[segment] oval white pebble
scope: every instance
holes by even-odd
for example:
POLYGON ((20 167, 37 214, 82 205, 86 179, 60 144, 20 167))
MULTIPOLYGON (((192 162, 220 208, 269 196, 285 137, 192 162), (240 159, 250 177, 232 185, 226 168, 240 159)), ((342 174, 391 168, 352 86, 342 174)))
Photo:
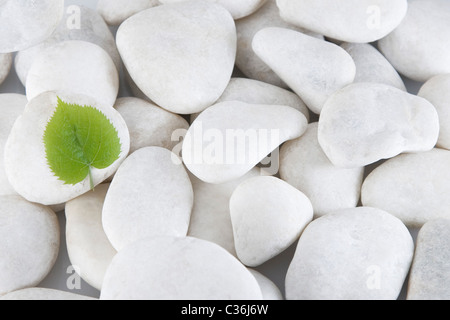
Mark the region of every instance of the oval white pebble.
POLYGON ((0 300, 21 301, 70 301, 99 300, 94 298, 73 293, 59 290, 44 288, 38 288, 28 288, 14 291, 3 296, 0 296, 0 300))
POLYGON ((310 109, 310 110, 319 115, 328 97, 336 91, 353 82, 356 74, 356 67, 350 55, 342 48, 334 44, 317 39, 299 32, 288 29, 271 27, 263 29, 254 36, 252 46, 255 52, 293 91, 297 93, 310 109))
POLYGON ((252 267, 259 266, 282 252, 297 240, 305 227, 313 218, 313 210, 310 200, 301 192, 282 180, 269 176, 262 176, 249 179, 240 184, 233 193, 230 202, 230 212, 233 228, 237 257, 246 265, 252 267))
POLYGON ((58 255, 60 237, 59 230, 59 225, 57 217, 53 211, 41 205, 31 203, 18 196, 0 196, 0 240, 2 244, 0 247, 0 295, 23 288, 36 286, 45 278, 52 268, 58 255))
POLYGON ((118 94, 119 86, 119 79, 118 72, 109 54, 100 47, 92 43, 83 41, 74 40, 72 41, 65 41, 54 45, 48 48, 36 57, 28 73, 26 81, 26 90, 28 101, 47 91, 66 91, 89 96, 100 102, 109 106, 113 106, 118 94))
POLYGON ((0 53, 0 85, 3 83, 8 76, 11 69, 13 58, 12 54, 10 53, 0 53))
POLYGON ((439 116, 440 129, 439 136, 437 143, 437 147, 448 149, 450 150, 450 73, 436 76, 427 81, 420 89, 418 96, 426 99, 433 104, 436 109, 439 116))
POLYGON ((280 177, 284 180, 304 193, 310 200, 314 209, 314 213, 316 217, 321 216, 336 210, 352 208, 356 207, 360 198, 361 185, 363 181, 364 167, 348 169, 336 167, 330 161, 321 148, 318 141, 318 123, 311 123, 304 135, 297 139, 286 142, 281 148, 280 153, 280 177))
POLYGON ((75 185, 67 185, 56 177, 47 164, 45 146, 43 142, 43 138, 46 127, 56 109, 58 95, 64 102, 91 106, 101 111, 112 123, 116 129, 121 143, 121 152, 118 159, 110 167, 103 169, 91 168, 94 185, 100 184, 114 173, 128 154, 129 148, 129 133, 125 122, 118 112, 110 106, 97 102, 93 98, 77 94, 65 93, 45 92, 28 103, 22 115, 14 124, 5 146, 5 169, 9 181, 17 193, 30 201, 48 205, 60 204, 72 199, 90 190, 89 177, 75 185))
POLYGON ((191 212, 193 205, 193 193, 192 186, 187 173, 177 156, 170 151, 160 147, 146 147, 138 150, 129 156, 120 167, 114 177, 105 199, 102 216, 104 231, 115 249, 119 251, 128 244, 143 238, 154 236, 186 236, 188 230, 191 212))
POLYGON ((139 149, 144 147, 157 146, 172 150, 179 143, 179 139, 183 137, 183 132, 186 133, 189 127, 188 122, 180 116, 167 111, 149 102, 137 98, 129 97, 117 99, 114 107, 123 117, 128 127, 130 134, 130 154, 139 149), (175 139, 174 135, 179 132, 175 139))
POLYGON ((275 283, 264 275, 257 271, 253 269, 249 269, 249 270, 255 278, 259 285, 263 296, 263 300, 273 300, 271 301, 280 300, 284 300, 283 296, 280 290, 275 283))
POLYGON ((301 236, 293 259, 289 267, 286 278, 286 294, 288 300, 394 300, 398 297, 409 270, 414 251, 414 245, 413 240, 407 228, 395 217, 381 210, 367 207, 342 210, 323 216, 310 223, 301 236))
POLYGON ((56 28, 63 16, 64 4, 64 0, 41 0, 37 1, 21 0, 2 0, 0 3, 0 53, 7 53, 22 50, 37 44, 49 37, 56 28))
POLYGON ((384 37, 400 25, 406 14, 408 6, 407 0, 317 0, 312 1, 308 0, 277 0, 278 5, 281 17, 288 22, 324 35, 331 38, 347 42, 366 43, 375 41, 384 37))
POLYGON ((96 289, 101 290, 103 279, 107 268, 117 252, 112 246, 107 237, 103 229, 102 222, 102 210, 105 197, 108 190, 109 184, 101 184, 91 191, 81 196, 67 202, 65 207, 66 225, 66 242, 68 254, 71 264, 78 267, 81 278, 96 289))
POLYGON ((393 87, 382 84, 366 83, 359 83, 350 85, 332 95, 323 108, 319 122, 318 140, 323 150, 333 164, 342 167, 362 167, 382 159, 388 159, 405 152, 418 152, 429 151, 435 146, 439 133, 439 121, 437 112, 433 105, 426 100, 393 87))
POLYGON ((131 17, 122 24, 117 33, 117 45, 126 68, 137 85, 148 97, 158 105, 172 112, 182 114, 189 114, 199 112, 212 105, 218 99, 225 89, 231 77, 234 66, 236 50, 236 34, 234 22, 229 12, 221 6, 203 1, 192 1, 159 6, 145 10, 131 17))
POLYGON ((230 101, 216 104, 201 113, 188 130, 183 143, 182 151, 183 161, 189 170, 198 178, 209 183, 222 183, 234 180, 243 176, 285 141, 297 138, 303 134, 307 126, 307 121, 303 114, 293 108, 286 106, 250 104, 237 101, 230 101))
POLYGON ((127 0, 99 0, 97 6, 97 10, 101 15, 108 25, 115 26, 119 25, 127 19, 137 13, 147 9, 151 8, 160 4, 160 1, 156 0, 135 0, 131 1, 127 0))
POLYGON ((115 40, 113 35, 100 15, 95 10, 82 6, 68 6, 65 10, 65 19, 62 20, 56 29, 49 38, 33 47, 23 50, 17 53, 14 63, 17 74, 21 82, 25 87, 28 73, 36 57, 37 57, 48 48, 60 42, 71 40, 77 40, 89 42, 97 45, 101 47, 109 54, 118 70, 120 70, 121 64, 121 59, 118 51, 116 47, 115 40))
POLYGON ((409 226, 418 228, 428 221, 439 218, 450 218, 450 198, 447 193, 450 187, 450 168, 448 164, 450 160, 450 151, 439 149, 434 149, 428 152, 401 155, 387 161, 375 169, 365 180, 363 184, 361 197, 363 205, 375 207, 385 210, 396 216, 409 226))
POLYGON ((258 284, 254 277, 239 261, 218 245, 206 241, 188 237, 181 238, 171 237, 156 237, 137 241, 127 246, 117 254, 107 271, 100 297, 101 300, 262 300, 262 294, 258 284))
POLYGON ((432 77, 441 74, 450 73, 450 37, 447 36, 450 34, 450 2, 446 0, 414 0, 408 2, 408 12, 401 25, 378 43, 380 50, 399 72, 411 79, 422 82, 426 81, 432 77))

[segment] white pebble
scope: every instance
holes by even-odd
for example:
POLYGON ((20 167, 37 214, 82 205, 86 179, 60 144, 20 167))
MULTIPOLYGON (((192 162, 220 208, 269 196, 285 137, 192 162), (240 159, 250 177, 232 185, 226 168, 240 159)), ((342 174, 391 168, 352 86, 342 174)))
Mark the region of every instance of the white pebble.
POLYGON ((264 275, 257 271, 253 269, 249 269, 249 270, 255 278, 259 285, 263 296, 263 300, 269 300, 273 301, 280 300, 284 300, 283 296, 280 290, 275 283, 264 275))
POLYGON ((59 290, 44 288, 35 288, 28 288, 15 291, 0 297, 0 300, 21 301, 70 301, 99 300, 94 298, 73 293, 59 290))
POLYGON ((135 0, 131 1, 127 0, 99 0, 97 6, 97 10, 101 15, 108 25, 114 26, 118 26, 127 19, 137 13, 147 9, 151 8, 160 4, 160 1, 156 0, 135 0))
POLYGON ((13 60, 13 55, 10 53, 0 53, 0 85, 5 81, 8 76, 11 69, 12 64, 13 60))

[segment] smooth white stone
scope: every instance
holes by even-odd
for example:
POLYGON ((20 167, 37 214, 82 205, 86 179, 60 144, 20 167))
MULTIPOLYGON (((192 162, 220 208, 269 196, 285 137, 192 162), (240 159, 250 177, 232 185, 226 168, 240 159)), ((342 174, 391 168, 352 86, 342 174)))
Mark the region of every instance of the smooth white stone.
POLYGON ((172 150, 180 142, 172 136, 178 132, 181 134, 175 138, 182 138, 181 132, 187 132, 189 125, 187 121, 182 117, 167 111, 151 103, 137 98, 127 97, 118 99, 114 107, 123 117, 128 127, 130 134, 130 154, 141 148, 152 146, 157 146, 172 150))
POLYGON ((449 245, 450 241, 450 220, 446 219, 437 219, 427 222, 420 230, 417 237, 415 253, 409 277, 408 283, 407 300, 450 300, 450 249, 449 245))
POLYGON ((116 100, 119 88, 119 77, 118 72, 110 56, 101 47, 89 42, 75 40, 73 41, 64 41, 48 48, 36 57, 28 73, 26 84, 26 93, 29 101, 41 94, 48 91, 65 91, 79 94, 89 96, 100 102, 109 106, 113 106, 116 100))
POLYGON ((307 121, 303 114, 293 108, 286 106, 249 104, 237 101, 231 101, 217 104, 202 112, 189 129, 185 137, 182 149, 183 161, 189 170, 198 178, 206 182, 215 184, 227 182, 237 179, 243 176, 285 141, 297 138, 303 134, 307 126, 307 121))
POLYGON ((69 292, 52 289, 44 288, 38 288, 28 288, 14 291, 3 296, 0 296, 0 300, 25 301, 70 301, 93 300, 98 300, 98 299, 69 292))
POLYGON ((21 0, 2 0, 0 3, 0 53, 8 53, 22 50, 37 44, 51 35, 56 28, 63 16, 64 4, 64 0, 41 0, 37 1, 21 0))
POLYGON ((375 207, 385 210, 396 216, 410 227, 419 227, 428 221, 440 218, 450 218, 450 198, 446 192, 450 187, 450 168, 448 164, 450 160, 450 151, 439 149, 434 149, 428 152, 401 155, 389 160, 378 167, 366 178, 363 184, 361 197, 363 205, 375 207))
POLYGON ((228 11, 218 5, 202 1, 196 1, 164 5, 145 10, 126 20, 120 27, 117 33, 117 46, 127 70, 138 87, 153 101, 158 105, 172 112, 182 114, 190 114, 202 111, 213 104, 218 99, 225 89, 231 77, 234 66, 236 50, 236 34, 234 21, 228 11))
POLYGON ((233 255, 236 256, 233 231, 229 206, 229 202, 232 194, 239 184, 248 179, 254 177, 261 175, 261 170, 258 168, 254 168, 241 178, 222 184, 212 184, 204 182, 192 175, 190 176, 193 187, 194 195, 194 205, 192 211, 188 235, 189 236, 209 241, 217 244, 224 248, 233 255))
POLYGON ((392 64, 397 71, 411 79, 422 82, 424 82, 433 77, 440 74, 450 73, 450 26, 449 22, 450 18, 450 2, 446 0, 410 0, 408 3, 408 12, 401 25, 386 37, 380 40, 378 44, 381 51, 392 64))
POLYGON ((255 278, 259 285, 263 296, 263 300, 284 300, 283 296, 280 290, 274 282, 259 272, 253 269, 249 269, 249 270, 255 278))
POLYGON ((293 30, 282 28, 266 28, 261 30, 254 36, 252 45, 255 52, 293 91, 297 93, 313 113, 319 114, 323 106, 330 95, 354 81, 356 70, 356 66, 351 57, 345 50, 338 46, 318 39, 293 30))
POLYGON ((79 275, 90 285, 99 290, 101 290, 104 276, 109 265, 117 252, 112 246, 107 237, 103 229, 102 222, 102 210, 105 197, 108 190, 109 184, 103 184, 96 187, 94 191, 91 191, 75 199, 68 201, 65 208, 66 224, 66 242, 68 254, 71 264, 78 267, 79 275))
POLYGON ((0 53, 0 85, 5 81, 8 76, 11 69, 13 59, 13 55, 10 53, 0 53))
POLYGON ((348 42, 365 43, 372 42, 382 38, 387 35, 400 25, 406 14, 408 6, 407 0, 313 0, 277 0, 278 5, 281 17, 288 22, 324 35, 331 38, 348 42))
POLYGON ((282 252, 297 240, 305 227, 313 218, 313 210, 310 200, 301 192, 282 180, 269 176, 262 176, 249 179, 240 184, 233 193, 230 202, 230 211, 237 255, 241 262, 248 266, 253 267, 259 266, 282 252))
POLYGON ((105 199, 102 216, 105 233, 115 249, 119 251, 128 244, 143 238, 155 236, 176 236, 181 237, 186 236, 188 230, 191 212, 193 205, 193 191, 189 177, 180 160, 169 150, 159 147, 148 147, 140 149, 129 156, 120 167, 114 177, 105 199))
POLYGON ((249 16, 236 21, 237 37, 237 46, 236 65, 247 77, 280 87, 287 88, 287 85, 281 80, 279 76, 274 73, 271 68, 260 59, 255 53, 252 48, 252 44, 253 38, 258 31, 268 27, 276 27, 292 29, 323 40, 323 36, 309 31, 305 29, 294 26, 281 19, 278 8, 276 4, 276 0, 267 0, 265 4, 256 12, 249 16))
POLYGON ((437 147, 448 149, 450 150, 450 74, 442 74, 434 77, 427 81, 420 89, 418 96, 426 99, 432 103, 436 109, 439 116, 440 129, 437 147))
MULTIPOLYGON (((233 18, 237 20, 250 15, 258 10, 264 4, 266 0, 207 0, 210 2, 215 3, 222 6, 229 11, 233 18)), ((191 0, 159 0, 162 4, 166 4, 182 2, 187 1, 194 2, 191 0)))
POLYGON ((253 275, 235 258, 224 249, 217 245, 210 242, 189 237, 154 237, 134 242, 127 246, 117 254, 107 271, 100 299, 105 300, 256 300, 262 300, 261 290, 253 275))
POLYGON ((109 54, 118 70, 121 68, 121 59, 115 44, 115 40, 109 28, 99 14, 95 10, 82 6, 68 6, 65 10, 65 16, 51 36, 44 41, 33 47, 18 52, 15 58, 15 69, 21 82, 25 86, 28 73, 36 57, 37 57, 48 48, 60 42, 71 40, 77 40, 89 42, 97 45, 101 47, 109 54))
POLYGON ((57 217, 54 212, 44 206, 31 203, 18 196, 0 196, 0 241, 2 244, 0 247, 0 295, 20 289, 37 285, 45 278, 52 268, 58 255, 60 237, 59 232, 59 225, 57 217))
POLYGON ((137 13, 147 9, 151 8, 160 4, 160 1, 156 0, 135 0, 131 1, 127 0, 99 0, 97 6, 97 10, 109 26, 118 26, 127 19, 137 13))
POLYGON ((9 182, 6 173, 4 163, 4 148, 13 126, 18 117, 21 115, 24 110, 26 105, 28 102, 26 96, 18 94, 0 94, 0 113, 3 115, 0 118, 0 195, 13 195, 17 194, 9 182))
POLYGON ((47 92, 30 101, 27 105, 21 117, 15 122, 5 146, 5 168, 8 179, 15 191, 28 200, 46 205, 52 205, 64 203, 90 190, 89 177, 75 185, 68 185, 58 179, 47 164, 45 148, 43 141, 43 136, 48 122, 56 111, 58 95, 64 102, 91 106, 101 111, 112 123, 116 129, 121 143, 121 152, 118 159, 109 167, 104 169, 90 168, 94 185, 98 185, 112 175, 117 169, 129 152, 129 136, 128 129, 123 119, 117 111, 111 107, 98 102, 90 97, 71 93, 63 93, 47 92))
POLYGON ((437 112, 433 105, 426 100, 393 87, 382 84, 364 83, 359 83, 348 86, 332 95, 323 108, 319 122, 318 140, 323 150, 333 164, 342 167, 362 167, 382 159, 389 159, 401 153, 430 151, 435 145, 439 134, 439 121, 437 112))
POLYGON ((361 207, 352 209, 341 210, 324 216, 313 221, 304 231, 300 239, 293 259, 289 267, 286 278, 286 295, 288 300, 394 300, 398 298, 410 267, 414 251, 414 245, 413 240, 407 228, 395 217, 381 210, 367 207, 361 207))
POLYGON ((280 149, 280 177, 284 180, 304 193, 310 200, 313 206, 315 217, 322 216, 330 212, 342 209, 347 209, 356 207, 360 198, 361 185, 363 181, 364 167, 350 169, 340 168, 333 165, 323 151, 318 142, 318 123, 311 123, 304 135, 297 139, 286 142, 280 149))
POLYGON ((386 58, 372 45, 365 43, 361 44, 353 43, 344 43, 340 46, 348 52, 355 62, 356 68, 356 74, 354 83, 368 82, 371 83, 381 83, 392 86, 407 92, 404 82, 398 73, 386 58))

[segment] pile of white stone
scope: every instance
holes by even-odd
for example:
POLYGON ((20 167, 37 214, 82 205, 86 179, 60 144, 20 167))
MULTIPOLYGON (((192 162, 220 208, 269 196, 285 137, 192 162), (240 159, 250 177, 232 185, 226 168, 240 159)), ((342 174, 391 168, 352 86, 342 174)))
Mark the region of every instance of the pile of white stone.
POLYGON ((100 299, 270 300, 285 299, 397 299, 406 283, 407 299, 450 299, 450 0, 437 0, 99 0, 97 11, 79 6, 64 7, 64 0, 1 0, 0 5, 0 83, 4 81, 13 65, 27 95, 0 94, 0 299, 90 299, 71 293, 38 287, 52 269, 59 253, 60 235, 57 213, 65 208, 67 249, 70 260, 85 281, 100 291, 100 299), (89 179, 72 186, 58 179, 47 164, 43 135, 47 124, 57 106, 57 96, 68 102, 96 107, 108 117, 118 132, 122 147, 119 159, 106 169, 92 169, 95 191, 90 191, 89 179), (278 256, 293 244, 297 248, 285 275, 285 291, 255 269, 278 256), (121 68, 134 96, 118 98, 121 68), (417 95, 407 92, 401 75, 424 84, 417 95), (108 26, 119 26, 115 39, 108 26), (410 232, 419 229, 415 242, 410 232))

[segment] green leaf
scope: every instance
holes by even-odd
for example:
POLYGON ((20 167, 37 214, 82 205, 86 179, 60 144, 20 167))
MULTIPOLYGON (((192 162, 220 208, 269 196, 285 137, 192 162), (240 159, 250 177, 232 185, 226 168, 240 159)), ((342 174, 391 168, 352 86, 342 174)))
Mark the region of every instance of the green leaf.
POLYGON ((44 132, 44 140, 47 162, 53 173, 62 181, 66 184, 70 184, 74 185, 84 180, 89 175, 91 187, 93 190, 93 184, 91 172, 91 168, 103 169, 108 167, 114 163, 119 158, 121 151, 121 143, 116 129, 107 117, 99 110, 90 106, 82 106, 75 104, 69 104, 64 102, 58 97, 57 107, 44 132))

